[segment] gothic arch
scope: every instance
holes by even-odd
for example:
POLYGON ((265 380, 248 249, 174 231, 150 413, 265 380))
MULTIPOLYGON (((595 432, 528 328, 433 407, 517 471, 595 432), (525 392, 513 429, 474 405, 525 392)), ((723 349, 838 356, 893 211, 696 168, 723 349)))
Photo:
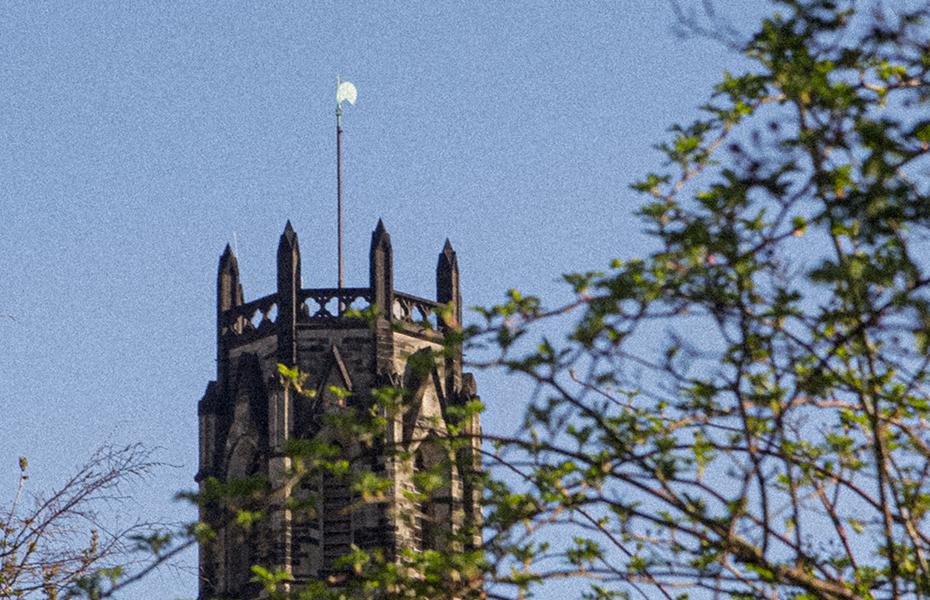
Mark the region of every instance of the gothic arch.
POLYGON ((330 387, 342 388, 352 394, 353 389, 353 382, 344 360, 337 346, 332 343, 324 366, 314 388, 315 394, 312 399, 301 395, 295 395, 295 418, 296 426, 295 433, 302 437, 312 437, 320 431, 323 425, 322 417, 327 410, 342 408, 345 404, 345 399, 330 391, 330 387))
POLYGON ((413 544, 419 550, 437 550, 444 546, 453 530, 453 489, 457 481, 455 464, 441 440, 446 431, 445 412, 445 398, 434 354, 430 348, 424 348, 409 356, 403 378, 404 387, 409 391, 407 406, 403 416, 403 442, 408 454, 405 470, 408 474, 408 488, 412 493, 409 502, 410 515, 407 519, 413 544))
POLYGON ((407 408, 404 415, 403 438, 412 451, 419 440, 431 432, 445 430, 445 401, 440 378, 431 349, 424 348, 411 355, 408 359, 403 379, 404 386, 410 393, 407 408))
MULTIPOLYGON (((224 528, 226 585, 228 592, 237 592, 249 586, 252 575, 251 568, 257 561, 258 557, 255 551, 255 532, 249 532, 236 525, 231 525, 224 528)), ((259 452, 254 440, 246 435, 234 440, 226 461, 226 481, 232 481, 245 479, 256 474, 259 467, 259 452)))
POLYGON ((451 489, 453 478, 453 468, 446 451, 432 434, 418 442, 412 456, 412 464, 413 486, 417 494, 414 510, 413 534, 415 545, 422 550, 439 550, 443 548, 446 539, 452 530, 452 498, 451 489), (435 487, 437 476, 439 480, 439 487, 435 487))
MULTIPOLYGON (((237 374, 232 396, 234 400, 223 462, 224 481, 231 482, 265 474, 264 462, 267 446, 267 398, 257 357, 253 354, 244 354, 237 360, 237 374)), ((247 590, 253 591, 251 567, 262 560, 258 550, 263 533, 261 522, 250 530, 246 530, 234 524, 226 525, 223 530, 224 548, 222 557, 225 574, 225 592, 241 596, 247 590)))
POLYGON ((258 459, 259 455, 256 442, 250 436, 240 436, 234 440, 226 461, 226 480, 244 479, 257 474, 259 463, 258 459))

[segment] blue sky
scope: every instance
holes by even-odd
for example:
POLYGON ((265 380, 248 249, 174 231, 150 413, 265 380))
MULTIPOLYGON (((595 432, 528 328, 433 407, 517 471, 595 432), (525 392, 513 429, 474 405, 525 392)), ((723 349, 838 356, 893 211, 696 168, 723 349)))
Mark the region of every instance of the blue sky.
MULTIPOLYGON (((369 233, 381 216, 393 238, 396 288, 431 298, 436 257, 448 236, 458 252, 466 306, 495 303, 509 287, 561 299, 560 273, 601 268, 612 258, 642 255, 649 247, 633 214, 640 200, 627 186, 661 160, 653 148, 670 124, 691 119, 724 69, 741 69, 740 60, 710 40, 676 38, 671 6, 663 0, 625 0, 608 3, 290 3, 267 6, 257 3, 16 3, 0 7, 0 315, 0 505, 13 493, 18 455, 29 455, 37 489, 60 480, 101 442, 139 441, 162 448, 159 456, 169 465, 137 490, 125 512, 179 519, 191 514, 169 501, 175 490, 192 486, 197 444, 196 403, 214 372, 215 269, 223 245, 236 238, 246 299, 273 292, 276 240, 288 218, 299 232, 305 286, 328 287, 336 280, 334 90, 337 73, 357 84, 359 100, 345 115, 346 285, 366 284, 369 233)), ((479 389, 490 409, 485 422, 516 425, 522 391, 494 373, 478 374, 479 389)), ((171 598, 196 594, 194 574, 167 572, 139 586, 126 597, 171 598)), ((746 32, 766 7, 759 0, 727 0, 719 11, 746 32)))

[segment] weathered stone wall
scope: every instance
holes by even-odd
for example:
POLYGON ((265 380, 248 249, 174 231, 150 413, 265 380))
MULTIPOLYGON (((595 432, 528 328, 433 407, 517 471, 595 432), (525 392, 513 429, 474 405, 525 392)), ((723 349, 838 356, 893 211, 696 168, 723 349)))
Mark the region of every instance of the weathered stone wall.
MULTIPOLYGON (((381 222, 372 235, 369 288, 300 289, 300 253, 296 234, 288 222, 279 244, 277 292, 245 304, 236 260, 229 246, 221 257, 217 283, 217 374, 200 403, 200 489, 208 476, 224 480, 257 474, 266 477, 278 492, 261 523, 248 532, 228 530, 200 548, 201 600, 218 596, 249 600, 260 596, 247 571, 251 563, 288 570, 296 581, 350 573, 336 571, 332 561, 355 544, 362 548, 381 548, 391 555, 402 549, 444 548, 450 534, 470 519, 480 518, 475 491, 463 486, 459 470, 476 466, 476 446, 456 457, 447 456, 435 439, 446 431, 446 407, 474 396, 474 380, 462 377, 460 356, 437 359, 423 368, 424 360, 441 350, 439 333, 423 327, 420 320, 430 320, 441 329, 449 325, 436 322, 436 302, 394 291, 390 237, 381 222), (292 465, 284 450, 289 438, 312 436, 338 446, 354 472, 372 471, 393 481, 392 489, 383 501, 362 505, 353 494, 348 481, 318 473, 292 488, 286 476, 292 465), (378 451, 366 450, 346 432, 329 431, 322 416, 326 411, 368 410, 373 387, 402 384, 410 392, 404 412, 389 421, 378 451), (451 483, 424 501, 416 498, 416 472, 441 465, 451 483), (282 387, 277 370, 278 362, 297 367, 308 376, 304 386, 317 394, 310 400, 282 387), (341 307, 367 301, 377 316, 374 326, 343 314, 341 307), (314 496, 320 499, 319 512, 291 511, 285 503, 290 498, 305 499, 314 496), (331 386, 345 388, 351 393, 345 400, 327 390, 331 386)), ((437 301, 452 304, 454 319, 462 318, 455 254, 447 240, 437 267, 437 301)), ((205 506, 200 517, 219 526, 217 510, 205 506)), ((469 428, 478 431, 477 418, 469 428)))
MULTIPOLYGON (((229 351, 229 359, 231 364, 235 365, 237 361, 242 355, 251 354, 257 357, 264 381, 270 381, 276 379, 277 375, 277 355, 278 343, 276 335, 270 335, 263 338, 244 344, 232 347, 229 351)), ((230 379, 235 379, 235 374, 231 374, 230 379)))
MULTIPOLYGON (((268 439, 268 401, 273 395, 267 392, 276 368, 274 357, 278 340, 273 334, 230 349, 225 358, 226 365, 224 381, 211 384, 201 404, 200 417, 200 490, 204 491, 207 477, 215 477, 220 480, 238 479, 257 474, 267 476, 272 463, 268 439)), ((208 583, 201 587, 215 594, 234 595, 245 589, 254 587, 249 584, 249 565, 273 562, 273 523, 258 523, 249 533, 223 528, 222 514, 202 508, 201 519, 219 529, 216 539, 200 548, 201 575, 208 583)))
MULTIPOLYGON (((363 325, 359 327, 333 329, 311 328, 302 328, 297 331, 299 366, 303 372, 307 373, 309 382, 316 387, 338 367, 333 356, 332 347, 336 348, 351 380, 350 388, 359 397, 364 397, 372 388, 375 376, 373 347, 374 343, 370 329, 363 325)), ((338 377, 341 373, 334 373, 338 377)))

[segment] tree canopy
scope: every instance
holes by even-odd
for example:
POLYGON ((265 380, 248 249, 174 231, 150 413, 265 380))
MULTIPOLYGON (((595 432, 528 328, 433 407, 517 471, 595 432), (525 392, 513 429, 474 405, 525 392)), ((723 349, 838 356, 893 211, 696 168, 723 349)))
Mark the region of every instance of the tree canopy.
POLYGON ((659 146, 667 161, 632 187, 646 197, 639 213, 658 249, 643 258, 616 261, 607 271, 566 275, 578 298, 574 305, 553 309, 513 291, 509 302, 484 312, 488 321, 475 338, 502 349, 491 363, 539 384, 520 435, 499 439, 493 460, 512 467, 523 482, 500 487, 490 498, 491 550, 520 559, 508 563, 511 596, 557 575, 590 579, 590 596, 708 597, 706 591, 735 598, 904 598, 930 595, 930 479, 927 379, 930 308, 928 265, 924 255, 930 223, 926 158, 930 141, 927 7, 819 0, 778 2, 778 11, 743 42, 695 21, 689 24, 694 33, 719 36, 753 65, 741 74, 725 74, 699 120, 672 128, 672 138, 659 146), (542 321, 566 316, 571 320, 562 339, 545 339, 528 351, 521 342, 542 321), (564 536, 544 535, 551 528, 563 528, 564 536))
MULTIPOLYGON (((483 435, 483 468, 464 474, 483 490, 484 522, 438 549, 388 556, 356 549, 343 560, 352 576, 291 590, 287 573, 253 569, 271 598, 356 597, 381 593, 402 598, 525 598, 563 579, 589 598, 701 598, 892 599, 930 596, 930 398, 930 275, 925 254, 930 238, 930 185, 927 156, 930 149, 930 34, 928 6, 832 0, 781 0, 754 33, 741 37, 711 20, 684 23, 690 34, 715 37, 749 61, 745 72, 724 74, 697 120, 674 127, 668 140, 658 146, 665 163, 632 186, 644 198, 638 212, 655 249, 642 257, 615 261, 605 269, 564 275, 576 299, 563 307, 512 290, 501 305, 479 309, 479 325, 448 328, 447 345, 464 345, 476 369, 499 369, 535 384, 520 425, 512 435, 483 435)), ((386 421, 405 411, 405 390, 387 387, 376 394, 369 411, 334 414, 331 425, 350 428, 361 442, 374 444, 386 421)), ((216 484, 198 501, 229 502, 228 526, 247 527, 262 516, 264 487, 216 484)), ((348 467, 324 445, 303 441, 291 446, 295 480, 315 471, 345 475, 348 467)), ((351 484, 362 501, 377 501, 387 490, 379 475, 363 472, 351 484)), ((442 444, 450 461, 471 441, 454 421, 442 444)), ((414 494, 426 498, 444 483, 441 468, 421 473, 414 494)), ((282 368, 285 383, 300 392, 300 374, 282 368)), ((482 408, 477 403, 457 410, 462 423, 482 408)), ((212 534, 201 527, 190 530, 204 540, 212 534)), ((293 510, 317 510, 313 502, 293 510)))

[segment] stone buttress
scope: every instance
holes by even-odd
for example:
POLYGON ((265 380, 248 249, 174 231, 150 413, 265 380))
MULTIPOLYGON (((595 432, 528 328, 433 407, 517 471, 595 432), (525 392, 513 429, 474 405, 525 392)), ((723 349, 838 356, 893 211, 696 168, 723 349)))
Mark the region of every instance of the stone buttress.
POLYGON ((252 564, 289 571, 295 582, 330 576, 350 577, 335 566, 333 561, 354 546, 385 549, 389 557, 402 549, 442 548, 449 534, 469 526, 477 531, 480 520, 479 492, 470 487, 462 471, 480 468, 477 437, 481 427, 476 417, 464 427, 476 440, 451 461, 448 487, 419 504, 409 499, 414 472, 441 464, 443 451, 429 439, 446 427, 449 407, 477 398, 473 376, 463 373, 460 349, 439 359, 445 327, 460 322, 462 309, 457 258, 448 240, 438 258, 435 301, 394 290, 391 238, 380 220, 371 238, 369 286, 358 288, 301 288, 299 239, 289 221, 278 243, 276 292, 245 303, 236 258, 228 245, 220 258, 217 283, 217 373, 199 404, 200 442, 198 481, 203 492, 212 478, 221 483, 259 477, 276 490, 264 517, 249 530, 224 526, 218 506, 203 505, 200 518, 218 530, 217 538, 200 546, 200 600, 216 598, 256 599, 261 591, 250 581, 252 564), (291 466, 284 447, 289 438, 317 436, 337 446, 356 469, 369 469, 392 480, 392 491, 382 503, 358 504, 348 483, 326 475, 307 479, 290 490, 283 475, 291 466), (363 453, 356 440, 320 426, 322 413, 369 404, 373 388, 386 385, 403 386, 409 391, 410 405, 403 415, 389 420, 381 442, 401 445, 409 459, 390 453, 363 453), (306 385, 318 392, 312 400, 285 389, 278 377, 277 363, 295 366, 308 375, 306 385), (321 500, 316 515, 292 514, 285 501, 313 494, 321 500), (376 315, 372 322, 347 315, 346 310, 372 308, 376 315), (328 390, 334 386, 351 392, 343 399, 328 390), (446 305, 447 321, 437 317, 441 305, 446 305))

